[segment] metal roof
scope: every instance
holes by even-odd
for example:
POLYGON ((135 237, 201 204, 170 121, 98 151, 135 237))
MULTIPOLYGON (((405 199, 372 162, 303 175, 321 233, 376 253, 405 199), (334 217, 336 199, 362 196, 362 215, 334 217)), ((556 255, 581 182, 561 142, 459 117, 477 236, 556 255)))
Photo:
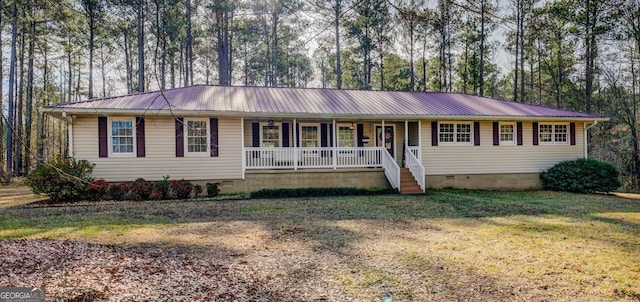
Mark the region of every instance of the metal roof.
POLYGON ((445 118, 506 118, 543 119, 608 120, 602 116, 566 110, 494 99, 457 93, 379 91, 295 88, 254 87, 198 85, 194 86, 84 101, 44 107, 41 111, 56 114, 131 114, 196 114, 277 117, 299 117, 336 118, 342 117, 363 118, 383 117, 392 118, 432 117, 445 118))

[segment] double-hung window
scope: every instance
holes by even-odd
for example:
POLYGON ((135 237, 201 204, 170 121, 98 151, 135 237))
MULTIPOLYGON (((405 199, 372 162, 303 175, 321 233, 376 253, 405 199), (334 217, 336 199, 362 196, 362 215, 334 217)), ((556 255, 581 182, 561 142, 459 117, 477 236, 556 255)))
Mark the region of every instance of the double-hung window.
POLYGON ((353 126, 345 124, 343 126, 342 124, 337 126, 338 146, 339 147, 355 147, 356 143, 355 142, 355 132, 353 126))
POLYGON ((568 124, 564 123, 560 124, 543 124, 542 122, 539 126, 539 139, 541 143, 546 144, 565 144, 569 143, 569 128, 568 124))
POLYGON ((208 119, 184 119, 185 132, 185 146, 186 154, 193 155, 209 155, 209 150, 208 119))
POLYGON ((261 131, 261 147, 281 147, 280 124, 268 123, 260 123, 261 131))
POLYGON ((472 122, 443 122, 439 124, 439 142, 445 144, 473 145, 472 132, 472 122))
POLYGON ((515 123, 502 123, 502 121, 499 125, 499 133, 500 145, 504 145, 515 144, 516 140, 515 123))
POLYGON ((319 124, 300 124, 300 147, 318 147, 320 138, 319 131, 319 124))
POLYGON ((135 119, 131 118, 111 118, 109 126, 110 126, 109 132, 110 136, 110 152, 112 156, 135 156, 135 119))

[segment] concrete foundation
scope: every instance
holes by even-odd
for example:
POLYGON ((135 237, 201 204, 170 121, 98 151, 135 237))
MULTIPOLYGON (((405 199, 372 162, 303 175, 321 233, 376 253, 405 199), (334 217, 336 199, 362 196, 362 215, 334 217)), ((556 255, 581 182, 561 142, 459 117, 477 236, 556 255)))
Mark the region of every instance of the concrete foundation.
POLYGON ((495 190, 523 190, 538 189, 542 188, 542 183, 539 177, 539 173, 513 173, 509 174, 480 174, 458 175, 426 175, 426 186, 430 188, 449 188, 472 189, 495 190))
POLYGON ((383 169, 371 168, 363 169, 341 169, 335 170, 331 169, 283 170, 267 170, 247 171, 245 175, 245 180, 219 180, 201 181, 193 182, 203 185, 207 182, 220 182, 220 186, 221 192, 225 193, 236 192, 250 192, 266 188, 270 189, 287 188, 326 187, 349 187, 364 188, 368 189, 374 187, 385 188, 389 188, 390 185, 385 176, 383 169))

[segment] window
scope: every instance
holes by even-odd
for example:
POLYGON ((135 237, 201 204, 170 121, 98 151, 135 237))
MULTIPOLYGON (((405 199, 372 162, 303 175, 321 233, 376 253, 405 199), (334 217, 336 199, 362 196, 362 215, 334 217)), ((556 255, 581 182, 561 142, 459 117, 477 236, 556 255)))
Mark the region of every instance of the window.
POLYGON ((261 147, 281 147, 280 124, 266 123, 261 123, 261 132, 262 130, 261 139, 261 147))
POLYGON ((128 118, 112 118, 110 122, 110 147, 111 155, 116 156, 133 156, 135 148, 134 145, 134 139, 135 131, 134 124, 134 119, 128 118))
POLYGON ((569 142, 569 135, 568 128, 569 128, 567 124, 539 124, 539 137, 541 143, 552 144, 565 144, 569 142))
POLYGON ((186 144, 186 153, 195 155, 199 154, 203 154, 208 155, 208 150, 209 146, 208 139, 208 129, 207 124, 208 124, 206 119, 185 119, 184 124, 186 128, 185 130, 186 144))
POLYGON ((355 147, 355 132, 353 126, 349 125, 338 125, 338 147, 355 147))
POLYGON ((319 147, 319 125, 315 124, 306 124, 308 125, 300 124, 300 147, 319 147))
POLYGON ((513 123, 500 123, 499 129, 500 133, 499 131, 500 144, 515 144, 516 137, 515 130, 515 124, 513 123))
POLYGON ((450 123, 439 123, 439 142, 447 144, 463 144, 465 145, 472 144, 472 123, 468 122, 457 123, 454 122, 450 123))

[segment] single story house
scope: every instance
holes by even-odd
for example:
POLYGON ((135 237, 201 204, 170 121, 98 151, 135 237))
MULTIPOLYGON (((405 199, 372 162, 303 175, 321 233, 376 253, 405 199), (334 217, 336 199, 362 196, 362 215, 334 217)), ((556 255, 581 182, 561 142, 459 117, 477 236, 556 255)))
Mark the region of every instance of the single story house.
POLYGON ((43 107, 41 111, 67 121, 69 126, 69 148, 71 156, 95 163, 93 176, 110 182, 127 181, 140 177, 150 180, 159 180, 167 174, 173 179, 185 179, 200 183, 220 181, 223 192, 251 191, 263 188, 329 187, 394 187, 405 193, 423 193, 426 187, 440 188, 444 187, 490 189, 523 189, 540 187, 539 173, 560 161, 587 157, 587 131, 592 125, 609 119, 596 115, 455 93, 420 92, 365 91, 325 89, 217 86, 193 86, 43 107))

